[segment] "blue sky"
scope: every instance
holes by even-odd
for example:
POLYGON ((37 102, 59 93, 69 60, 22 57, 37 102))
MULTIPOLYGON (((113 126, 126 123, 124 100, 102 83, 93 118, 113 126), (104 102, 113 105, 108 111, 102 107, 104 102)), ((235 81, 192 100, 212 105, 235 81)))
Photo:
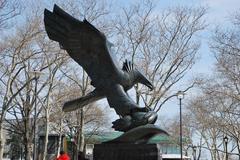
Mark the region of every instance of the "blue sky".
MULTIPOLYGON (((192 69, 187 75, 183 83, 179 84, 179 89, 184 88, 184 84, 185 84, 191 79, 199 74, 204 75, 211 75, 214 69, 214 59, 208 45, 211 35, 211 31, 218 25, 224 26, 228 24, 227 20, 229 20, 231 14, 237 11, 240 7, 240 0, 155 0, 157 5, 155 9, 156 14, 169 7, 180 6, 185 6, 196 7, 203 6, 209 8, 206 17, 206 22, 208 25, 207 29, 203 32, 200 36, 202 43, 201 47, 199 51, 199 59, 196 63, 192 69)), ((159 113, 159 119, 171 118, 179 114, 179 103, 177 99, 173 98, 172 100, 165 104, 162 108, 159 113)), ((121 5, 125 6, 140 0, 116 0, 116 4, 115 2, 114 5, 121 5)), ((195 93, 193 89, 192 91, 188 92, 183 102, 183 110, 188 98, 191 98, 191 95, 195 93)), ((118 118, 113 109, 108 110, 111 112, 110 116, 112 120, 118 118)), ((107 102, 104 106, 108 106, 107 102)), ((107 110, 110 107, 106 107, 107 110)))
MULTIPOLYGON (((199 35, 201 39, 202 43, 201 47, 199 51, 199 59, 193 67, 191 71, 187 75, 183 83, 179 84, 179 89, 184 88, 184 84, 188 83, 188 79, 189 80, 198 75, 211 75, 214 69, 214 58, 209 48, 208 44, 210 40, 211 35, 211 31, 218 25, 224 26, 228 25, 227 19, 228 21, 231 14, 237 11, 240 7, 240 0, 159 0, 156 7, 155 12, 162 12, 160 11, 169 7, 179 6, 185 6, 196 7, 203 6, 209 8, 206 17, 206 22, 208 25, 207 29, 199 35)), ((159 120, 164 119, 172 118, 177 115, 178 117, 179 111, 179 101, 175 98, 173 98, 162 107, 159 113, 159 120)), ((193 90, 186 94, 185 98, 183 101, 183 111, 188 99, 191 98, 195 91, 193 90)), ((127 5, 130 3, 134 3, 135 0, 130 1, 126 0, 120 0, 116 2, 122 5, 127 5)), ((112 120, 118 118, 113 109, 110 109, 110 116, 112 120)), ((108 107, 105 108, 108 109, 108 107)))
MULTIPOLYGON (((160 0, 158 3, 157 10, 159 9, 160 10, 165 8, 174 6, 178 5, 191 6, 204 6, 208 8, 208 11, 206 17, 206 21, 208 25, 207 29, 201 34, 202 45, 199 51, 199 54, 200 58, 189 73, 187 74, 186 81, 197 75, 201 74, 205 75, 209 75, 213 72, 214 68, 214 59, 212 54, 209 48, 208 44, 210 40, 211 35, 211 31, 218 25, 223 26, 227 26, 229 22, 227 22, 230 18, 230 16, 240 9, 240 0, 160 0)), ((179 113, 179 109, 178 100, 174 98, 161 108, 159 115, 161 117, 165 117, 170 118, 179 113)), ((195 94, 190 92, 186 94, 186 99, 190 98, 190 95, 195 94)), ((185 103, 183 100, 183 105, 186 104, 187 100, 185 100, 185 103)), ((184 83, 179 86, 180 89, 184 84, 184 83)))
MULTIPOLYGON (((237 11, 240 7, 240 0, 154 0, 157 4, 156 9, 155 7, 155 12, 160 12, 164 9, 175 6, 188 6, 193 7, 204 6, 208 8, 208 12, 206 16, 206 20, 209 25, 207 29, 201 34, 202 45, 200 51, 199 49, 199 54, 200 58, 192 69, 188 74, 186 78, 186 82, 194 76, 201 74, 211 74, 214 67, 214 59, 209 49, 208 45, 211 34, 210 34, 214 27, 218 24, 222 26, 227 25, 227 21, 230 17, 230 15, 237 11)), ((179 110, 178 103, 177 99, 173 99, 169 102, 163 106, 160 112, 160 116, 168 117, 172 117, 177 114, 179 110)), ((134 1, 140 1, 138 0, 115 0, 114 5, 129 5, 129 3, 134 3, 134 1)), ((46 1, 47 7, 48 9, 52 9, 53 2, 46 1)), ((186 100, 190 95, 193 93, 188 93, 186 96, 186 100)), ((113 114, 111 115, 116 115, 112 109, 113 114)), ((179 85, 179 88, 181 88, 181 85, 185 85, 183 84, 179 85)), ((183 104, 188 101, 184 100, 183 104)), ((113 119, 117 117, 114 116, 113 119)))

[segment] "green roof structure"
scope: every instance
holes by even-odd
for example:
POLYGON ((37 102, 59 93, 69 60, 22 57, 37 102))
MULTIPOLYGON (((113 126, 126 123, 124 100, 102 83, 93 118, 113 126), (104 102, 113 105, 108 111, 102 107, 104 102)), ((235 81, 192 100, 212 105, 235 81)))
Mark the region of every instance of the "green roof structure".
MULTIPOLYGON (((160 144, 161 148, 161 152, 165 154, 179 154, 180 152, 179 147, 176 143, 170 136, 162 135, 155 135, 149 142, 150 144, 155 143, 160 144)), ((105 132, 97 135, 85 134, 85 138, 88 139, 88 143, 92 143, 97 144, 95 143, 100 143, 112 140, 113 139, 118 137, 123 134, 123 132, 119 132, 113 131, 115 132, 105 132)))
MULTIPOLYGON (((123 134, 123 132, 119 132, 113 131, 115 132, 107 132, 96 135, 92 135, 86 134, 85 137, 88 138, 93 139, 97 142, 99 143, 107 141, 109 141, 118 137, 123 134)), ((155 136, 151 139, 150 139, 149 143, 170 143, 172 141, 169 136, 161 135, 157 135, 155 136)))

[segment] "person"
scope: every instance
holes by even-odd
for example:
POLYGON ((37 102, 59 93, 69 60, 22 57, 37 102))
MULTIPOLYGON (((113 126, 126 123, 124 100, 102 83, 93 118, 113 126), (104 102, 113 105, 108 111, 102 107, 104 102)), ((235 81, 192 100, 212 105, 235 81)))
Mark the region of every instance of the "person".
POLYGON ((67 153, 63 152, 65 151, 60 151, 60 156, 55 160, 70 160, 70 158, 67 153))

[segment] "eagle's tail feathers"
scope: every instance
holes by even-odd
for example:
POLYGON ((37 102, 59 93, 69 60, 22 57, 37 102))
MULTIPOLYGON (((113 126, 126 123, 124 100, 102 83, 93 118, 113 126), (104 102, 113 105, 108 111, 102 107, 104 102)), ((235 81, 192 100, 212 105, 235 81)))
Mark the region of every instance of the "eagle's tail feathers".
POLYGON ((69 101, 64 104, 63 109, 64 112, 68 112, 73 111, 75 110, 83 107, 100 99, 104 97, 105 96, 103 96, 97 92, 95 91, 94 91, 90 93, 85 96, 69 101))

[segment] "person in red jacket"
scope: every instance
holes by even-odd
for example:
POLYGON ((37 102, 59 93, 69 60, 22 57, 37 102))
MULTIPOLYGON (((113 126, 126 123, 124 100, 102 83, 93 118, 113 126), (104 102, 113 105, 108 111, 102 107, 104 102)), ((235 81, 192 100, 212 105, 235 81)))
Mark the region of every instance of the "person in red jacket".
POLYGON ((65 151, 60 151, 60 156, 55 160, 70 160, 70 158, 67 153, 63 152, 65 151))

